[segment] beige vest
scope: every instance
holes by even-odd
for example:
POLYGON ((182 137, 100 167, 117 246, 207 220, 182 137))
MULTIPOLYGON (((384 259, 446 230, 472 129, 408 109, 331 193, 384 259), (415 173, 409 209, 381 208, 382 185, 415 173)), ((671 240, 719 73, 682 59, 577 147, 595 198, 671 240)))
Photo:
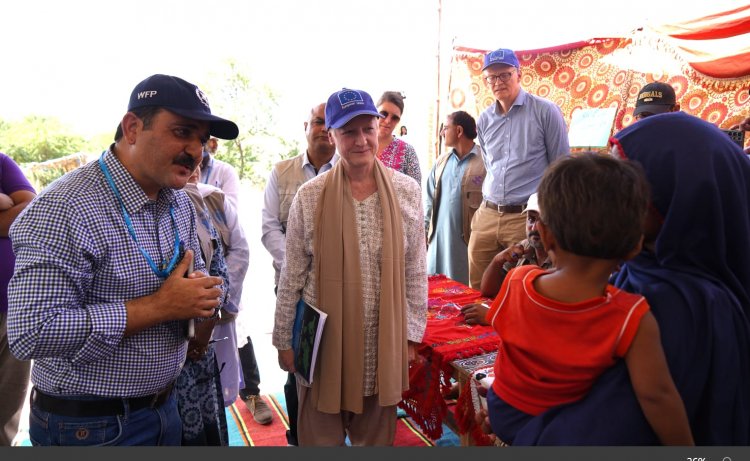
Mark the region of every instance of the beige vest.
POLYGON ((224 248, 224 255, 226 255, 231 232, 228 226, 224 210, 225 210, 225 194, 220 190, 214 190, 203 199, 207 207, 212 219, 212 223, 219 234, 224 248))
MULTIPOLYGON (((483 198, 482 193, 482 184, 486 175, 486 170, 483 162, 481 146, 475 144, 475 155, 469 159, 469 163, 465 169, 461 184, 461 195, 463 228, 462 237, 468 246, 471 230, 471 221, 474 214, 481 204, 483 198)), ((437 160, 435 174, 435 188, 433 202, 427 235, 427 241, 430 242, 435 232, 441 191, 441 178, 446 164, 452 153, 452 151, 440 156, 437 160)))
POLYGON ((306 179, 303 169, 304 159, 307 154, 303 153, 290 159, 278 162, 274 167, 276 172, 279 201, 279 220, 282 226, 283 231, 285 234, 289 212, 293 199, 301 185, 305 183, 306 179))
POLYGON ((210 213, 204 200, 198 190, 196 185, 192 183, 187 183, 183 189, 191 200, 196 211, 197 219, 196 230, 207 274, 210 268, 215 243, 208 228, 204 226, 202 216, 210 217, 210 213))

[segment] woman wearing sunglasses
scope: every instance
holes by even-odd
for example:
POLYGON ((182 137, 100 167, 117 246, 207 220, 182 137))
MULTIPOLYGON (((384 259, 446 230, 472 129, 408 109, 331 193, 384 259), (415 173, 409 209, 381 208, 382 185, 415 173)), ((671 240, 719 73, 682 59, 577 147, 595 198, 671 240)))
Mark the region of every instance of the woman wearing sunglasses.
POLYGON ((421 174, 418 157, 413 146, 392 134, 399 124, 404 108, 404 97, 400 92, 385 91, 377 102, 377 109, 382 116, 378 124, 378 157, 384 165, 401 172, 413 178, 421 185, 421 174))

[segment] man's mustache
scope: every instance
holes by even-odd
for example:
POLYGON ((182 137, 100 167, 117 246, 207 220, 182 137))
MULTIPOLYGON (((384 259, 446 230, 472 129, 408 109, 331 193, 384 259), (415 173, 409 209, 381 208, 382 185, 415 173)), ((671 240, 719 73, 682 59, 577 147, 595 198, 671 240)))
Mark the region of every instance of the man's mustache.
POLYGON ((182 153, 172 162, 178 165, 187 167, 188 169, 193 170, 196 164, 196 160, 191 156, 185 153, 182 153))
POLYGON ((540 238, 540 235, 538 231, 532 231, 528 233, 527 238, 536 237, 540 238))

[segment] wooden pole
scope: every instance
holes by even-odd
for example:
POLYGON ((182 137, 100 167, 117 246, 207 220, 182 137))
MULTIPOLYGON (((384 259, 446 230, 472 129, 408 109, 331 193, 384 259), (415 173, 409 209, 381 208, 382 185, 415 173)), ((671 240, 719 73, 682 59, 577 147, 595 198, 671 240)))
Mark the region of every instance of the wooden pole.
POLYGON ((435 120, 434 146, 435 158, 436 158, 441 154, 440 149, 441 144, 440 139, 441 113, 441 92, 442 88, 441 75, 441 52, 442 30, 442 0, 437 0, 438 5, 437 6, 438 19, 437 30, 437 53, 436 57, 437 71, 437 82, 435 120))

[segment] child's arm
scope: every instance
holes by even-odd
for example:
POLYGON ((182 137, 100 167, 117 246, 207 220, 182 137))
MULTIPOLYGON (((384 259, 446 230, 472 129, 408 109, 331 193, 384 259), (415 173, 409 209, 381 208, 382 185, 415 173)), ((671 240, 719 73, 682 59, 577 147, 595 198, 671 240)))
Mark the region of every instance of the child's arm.
POLYGON ((647 312, 643 317, 625 359, 634 390, 646 418, 663 445, 693 446, 694 442, 684 405, 671 377, 660 340, 659 328, 655 318, 651 312, 647 312))
POLYGON ((12 208, 15 204, 15 203, 12 198, 8 195, 3 193, 0 193, 0 211, 5 210, 12 208))

